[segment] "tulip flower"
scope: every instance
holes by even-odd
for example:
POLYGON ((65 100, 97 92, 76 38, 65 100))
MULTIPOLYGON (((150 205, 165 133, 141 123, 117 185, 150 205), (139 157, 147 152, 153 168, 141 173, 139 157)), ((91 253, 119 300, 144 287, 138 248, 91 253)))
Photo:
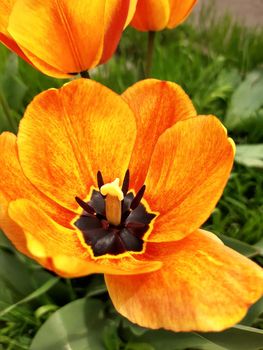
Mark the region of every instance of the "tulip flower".
POLYGON ((148 44, 146 61, 145 66, 145 77, 149 77, 151 73, 155 38, 155 32, 160 31, 166 28, 170 29, 174 28, 183 22, 187 17, 190 13, 195 4, 196 4, 197 0, 138 0, 136 10, 132 21, 131 26, 140 31, 149 32, 148 37, 148 44))
POLYGON ((121 36, 123 30, 133 16, 137 0, 100 0, 92 1, 78 0, 72 1, 60 0, 56 1, 48 0, 0 0, 0 41, 13 51, 45 74, 55 77, 67 77, 90 69, 101 63, 105 62, 113 55, 121 36))
POLYGON ((213 116, 198 116, 190 100, 183 90, 176 84, 157 80, 145 80, 134 85, 120 96, 98 83, 84 79, 78 79, 67 84, 58 90, 52 89, 39 94, 28 107, 20 124, 18 136, 5 132, 0 136, 0 202, 1 206, 0 221, 1 228, 19 251, 34 259, 46 268, 66 277, 84 276, 93 273, 103 273, 113 304, 122 315, 142 326, 153 328, 163 328, 178 331, 219 331, 233 325, 242 319, 250 305, 263 295, 263 271, 258 265, 224 245, 216 236, 199 228, 210 215, 221 195, 230 173, 234 156, 234 144, 219 120, 213 116))
POLYGON ((190 13, 195 4, 196 4, 197 0, 138 0, 138 2, 135 14, 131 23, 132 26, 138 30, 143 31, 159 31, 167 28, 171 29, 176 27, 184 21, 190 13))

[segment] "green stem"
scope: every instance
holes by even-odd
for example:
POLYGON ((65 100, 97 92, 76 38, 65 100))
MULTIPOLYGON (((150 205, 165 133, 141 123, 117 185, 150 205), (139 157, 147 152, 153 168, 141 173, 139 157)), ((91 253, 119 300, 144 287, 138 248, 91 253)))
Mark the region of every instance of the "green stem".
POLYGON ((83 78, 90 79, 90 76, 88 70, 80 72, 81 77, 83 78))
POLYGON ((10 130, 14 132, 15 134, 17 131, 17 125, 10 111, 10 109, 5 98, 2 93, 1 91, 0 94, 0 106, 2 106, 3 111, 6 118, 7 123, 9 124, 10 130))
POLYGON ((145 78, 149 78, 151 74, 153 58, 156 32, 152 31, 149 31, 148 34, 148 43, 146 60, 145 71, 145 78))
POLYGON ((66 279, 66 281, 65 279, 68 289, 69 296, 72 302, 73 301, 77 298, 77 296, 73 287, 70 279, 66 279))

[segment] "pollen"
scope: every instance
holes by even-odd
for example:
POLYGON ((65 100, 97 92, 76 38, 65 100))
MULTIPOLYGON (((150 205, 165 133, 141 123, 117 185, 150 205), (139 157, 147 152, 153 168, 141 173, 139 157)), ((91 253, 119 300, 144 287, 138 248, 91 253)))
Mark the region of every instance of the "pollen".
POLYGON ((119 182, 120 182, 119 178, 116 178, 113 182, 103 185, 100 189, 101 195, 106 196, 105 203, 106 217, 109 223, 113 225, 117 226, 121 223, 122 211, 122 204, 121 202, 124 198, 123 192, 119 186, 119 182))
POLYGON ((105 196, 108 196, 117 197, 119 201, 122 201, 124 197, 124 195, 119 185, 120 181, 119 178, 116 178, 113 182, 103 185, 100 189, 101 194, 105 196))

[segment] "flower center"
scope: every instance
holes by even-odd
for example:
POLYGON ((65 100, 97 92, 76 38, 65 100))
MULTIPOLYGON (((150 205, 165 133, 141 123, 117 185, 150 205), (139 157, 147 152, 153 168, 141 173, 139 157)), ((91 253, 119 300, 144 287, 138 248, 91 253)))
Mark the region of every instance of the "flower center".
POLYGON ((143 250, 144 236, 150 227, 149 225, 156 215, 147 210, 141 202, 146 188, 144 184, 135 196, 132 191, 129 191, 129 183, 130 175, 127 169, 123 182, 122 187, 119 186, 119 178, 110 183, 104 184, 103 178, 101 172, 98 172, 97 179, 99 190, 93 190, 89 201, 85 202, 76 196, 77 203, 81 206, 84 211, 80 217, 73 224, 81 231, 86 244, 91 247, 95 256, 101 256, 107 254, 114 255, 118 255, 127 251, 134 252, 140 252, 143 250))

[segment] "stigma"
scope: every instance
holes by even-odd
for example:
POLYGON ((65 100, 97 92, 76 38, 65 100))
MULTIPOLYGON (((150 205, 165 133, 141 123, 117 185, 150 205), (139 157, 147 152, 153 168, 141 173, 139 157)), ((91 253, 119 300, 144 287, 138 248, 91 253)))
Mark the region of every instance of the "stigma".
POLYGON ((109 183, 103 185, 100 189, 101 194, 106 197, 105 202, 105 206, 106 218, 109 223, 115 226, 119 226, 121 222, 122 214, 122 200, 124 199, 124 195, 119 185, 120 181, 117 177, 113 182, 109 183))

